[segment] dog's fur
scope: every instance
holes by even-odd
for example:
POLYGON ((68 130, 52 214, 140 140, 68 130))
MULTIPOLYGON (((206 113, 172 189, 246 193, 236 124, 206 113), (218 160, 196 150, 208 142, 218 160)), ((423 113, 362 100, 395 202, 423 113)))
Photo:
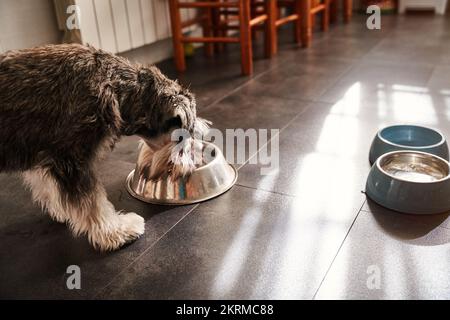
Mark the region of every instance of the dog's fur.
POLYGON ((155 67, 147 67, 131 64, 128 60, 88 46, 74 45, 52 45, 7 52, 0 55, 0 172, 22 171, 25 183, 31 189, 33 197, 56 221, 68 223, 75 235, 86 234, 94 247, 103 250, 114 250, 144 233, 144 219, 133 213, 116 213, 96 175, 95 165, 103 151, 111 149, 122 135, 139 135, 148 144, 147 157, 153 156, 158 160, 149 162, 154 179, 168 172, 174 176, 187 174, 195 168, 188 160, 180 161, 178 165, 169 154, 175 144, 167 139, 174 128, 182 128, 193 134, 198 126, 203 130, 204 126, 196 116, 195 100, 192 94, 174 81, 168 79, 155 67))

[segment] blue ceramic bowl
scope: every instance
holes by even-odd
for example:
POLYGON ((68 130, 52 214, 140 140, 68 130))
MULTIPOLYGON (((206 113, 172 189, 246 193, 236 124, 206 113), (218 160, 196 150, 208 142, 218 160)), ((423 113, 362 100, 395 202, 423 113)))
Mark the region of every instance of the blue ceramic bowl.
POLYGON ((415 151, 394 151, 380 156, 372 167, 367 180, 366 187, 366 195, 371 199, 382 206, 399 212, 417 214, 428 214, 441 213, 450 211, 450 167, 449 162, 444 159, 434 155, 427 153, 415 151))
POLYGON ((431 153, 449 161, 449 150, 444 136, 439 131, 429 128, 412 125, 393 125, 385 128, 379 131, 375 137, 372 143, 369 155, 369 160, 372 165, 381 155, 392 151, 409 150, 431 153))

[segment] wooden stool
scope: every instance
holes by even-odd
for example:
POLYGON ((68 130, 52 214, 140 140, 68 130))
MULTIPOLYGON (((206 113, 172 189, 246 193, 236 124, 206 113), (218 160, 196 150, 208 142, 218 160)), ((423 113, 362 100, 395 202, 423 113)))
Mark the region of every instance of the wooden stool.
POLYGON ((301 0, 301 6, 300 10, 301 14, 301 29, 302 47, 310 47, 312 40, 312 33, 314 25, 314 19, 316 15, 322 13, 322 22, 321 27, 322 31, 327 31, 329 27, 329 18, 330 0, 301 0))
MULTIPOLYGON (((253 72, 253 62, 252 41, 251 32, 253 27, 259 24, 264 23, 268 27, 268 13, 263 13, 253 17, 251 15, 251 0, 208 0, 190 2, 178 0, 169 0, 173 43, 174 49, 175 64, 178 71, 182 72, 186 70, 186 65, 183 43, 206 43, 208 55, 213 53, 211 44, 216 43, 240 43, 241 51, 241 64, 242 74, 250 76, 253 72), (200 21, 203 28, 203 37, 187 37, 183 35, 183 28, 199 23, 200 21), (204 12, 191 21, 181 22, 180 9, 189 8, 198 9, 204 12), (231 25, 226 21, 221 20, 225 14, 228 21, 228 14, 237 16, 238 25, 231 25), (239 30, 239 35, 228 36, 226 30, 235 29, 239 30)), ((266 31, 266 43, 273 42, 270 38, 270 33, 266 31)), ((275 0, 268 0, 267 7, 270 2, 275 0)))
MULTIPOLYGON (((343 19, 345 23, 349 23, 351 19, 352 15, 353 1, 351 0, 342 0, 343 4, 343 19)), ((337 20, 338 12, 338 1, 340 0, 330 0, 330 22, 334 24, 337 20)))

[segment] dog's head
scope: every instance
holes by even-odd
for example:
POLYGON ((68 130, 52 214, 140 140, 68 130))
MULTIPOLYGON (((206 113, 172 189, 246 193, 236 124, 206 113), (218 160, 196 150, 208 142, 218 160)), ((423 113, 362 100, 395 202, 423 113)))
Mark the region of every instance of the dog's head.
POLYGON ((151 139, 169 131, 173 128, 183 128, 193 132, 196 115, 196 105, 195 98, 188 90, 184 88, 176 81, 171 80, 162 74, 158 68, 152 66, 150 67, 138 67, 136 83, 134 81, 132 86, 126 88, 123 97, 127 101, 121 101, 121 105, 125 106, 126 110, 122 110, 125 123, 124 132, 127 136, 136 134, 146 139, 151 139))
POLYGON ((141 67, 138 73, 138 82, 139 90, 132 103, 127 104, 132 106, 127 113, 125 132, 128 135, 137 135, 142 138, 145 143, 141 152, 140 164, 146 167, 151 178, 158 179, 167 175, 174 179, 191 173, 196 167, 197 152, 201 149, 201 139, 208 129, 208 122, 196 116, 196 104, 194 95, 184 88, 176 81, 171 80, 166 77, 155 67, 141 67))

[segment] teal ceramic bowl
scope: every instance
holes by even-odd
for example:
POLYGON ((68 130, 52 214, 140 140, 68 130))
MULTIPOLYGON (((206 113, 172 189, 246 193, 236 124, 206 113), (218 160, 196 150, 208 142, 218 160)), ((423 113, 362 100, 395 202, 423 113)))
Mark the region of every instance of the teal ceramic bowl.
POLYGON ((445 159, 449 161, 449 151, 445 137, 438 131, 430 128, 412 125, 393 125, 385 128, 379 131, 375 137, 372 143, 369 155, 369 160, 372 165, 379 157, 384 154, 392 151, 409 150, 425 152, 433 154, 445 159))
POLYGON ((441 213, 450 211, 450 166, 448 161, 438 156, 427 153, 415 151, 394 151, 383 155, 379 157, 372 167, 367 180, 366 187, 366 195, 375 202, 387 208, 404 213, 419 214, 430 214, 441 213))

